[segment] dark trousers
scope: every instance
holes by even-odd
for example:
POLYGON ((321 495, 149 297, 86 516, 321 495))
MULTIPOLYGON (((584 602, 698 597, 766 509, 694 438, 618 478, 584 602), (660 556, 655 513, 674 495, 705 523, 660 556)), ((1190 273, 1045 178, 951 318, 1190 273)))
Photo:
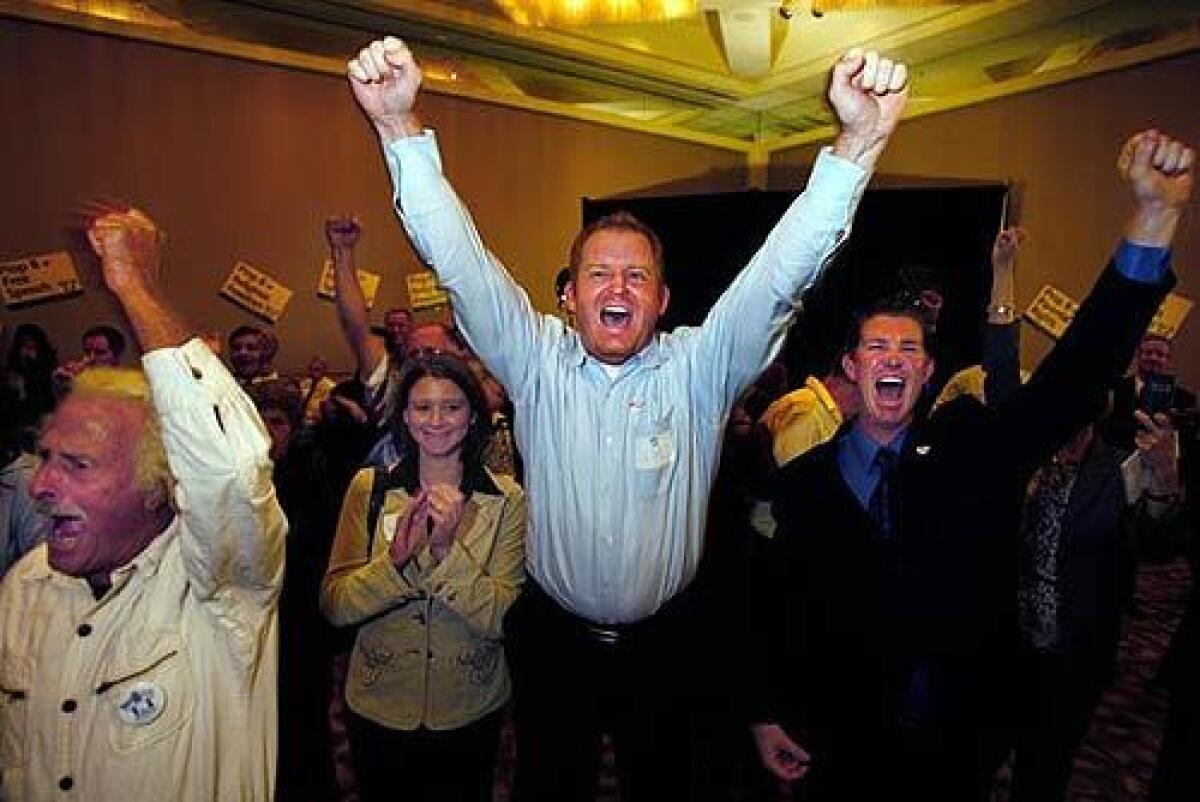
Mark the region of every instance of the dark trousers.
POLYGON ((1022 657, 1022 696, 1018 703, 1023 713, 1017 738, 1011 798, 1015 802, 1061 802, 1065 796, 1078 746, 1086 732, 1096 706, 1111 676, 1115 653, 1099 649, 1064 653, 1029 653, 1022 657))
POLYGON ((564 610, 533 583, 529 583, 508 618, 509 646, 515 689, 514 697, 517 747, 515 802, 570 802, 595 798, 601 732, 611 733, 622 802, 689 800, 690 741, 686 705, 689 665, 686 602, 668 603, 669 608, 640 623, 617 627, 596 627, 564 610))
POLYGON ((387 728, 349 712, 347 725, 360 799, 364 802, 391 802, 398 799, 432 802, 490 802, 493 794, 494 766, 498 747, 501 715, 497 712, 461 728, 447 731, 416 730, 406 731, 387 728))
POLYGON ((989 798, 992 779, 981 772, 981 754, 978 739, 973 737, 956 738, 949 734, 941 734, 899 725, 881 728, 868 726, 858 730, 824 734, 824 739, 810 740, 797 732, 799 743, 809 749, 812 759, 809 775, 793 785, 794 798, 806 802, 846 802, 894 800, 919 800, 923 802, 983 802, 989 798))
MULTIPOLYGON (((1200 767, 1197 756, 1200 756, 1200 709, 1193 698, 1189 703, 1173 698, 1149 798, 1151 802, 1194 802, 1200 798, 1200 767)), ((1196 681, 1190 677, 1188 681, 1196 681)))

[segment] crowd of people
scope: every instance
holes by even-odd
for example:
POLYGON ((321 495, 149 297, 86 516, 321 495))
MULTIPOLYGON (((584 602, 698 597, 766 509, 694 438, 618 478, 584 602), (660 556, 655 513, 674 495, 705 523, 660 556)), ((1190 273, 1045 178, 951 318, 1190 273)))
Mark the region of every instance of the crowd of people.
MULTIPOLYGON (((883 298, 856 314, 839 354, 793 390, 777 360, 803 296, 849 236, 856 207, 909 97, 905 64, 853 50, 832 67, 828 93, 839 133, 817 159, 806 187, 698 327, 657 330, 670 299, 659 236, 623 211, 586 225, 572 244, 557 316, 539 313, 484 242, 442 171, 436 138, 415 113, 422 71, 399 39, 373 41, 347 64, 351 93, 381 141, 399 221, 450 297, 454 322, 417 322, 409 309, 390 309, 376 332, 354 266, 362 225, 349 215, 326 221, 339 326, 355 358, 355 376, 336 382, 319 356, 298 376, 277 371, 275 333, 250 323, 221 336, 191 328, 162 291, 163 231, 143 210, 97 203, 86 209, 87 237, 141 355, 141 369, 120 367, 127 336, 108 322, 84 330, 80 358, 62 363, 39 325, 16 326, 4 366, 0 503, 0 798, 276 800, 492 799, 502 730, 515 735, 517 802, 595 799, 602 738, 608 736, 622 800, 757 798, 987 800, 1006 760, 1015 801, 1064 799, 1074 752, 1110 676, 1137 560, 1195 556, 1195 397, 1169 378, 1171 341, 1146 330, 1173 282, 1169 248, 1191 196, 1195 152, 1156 129, 1133 134, 1116 159, 1133 207, 1110 261, 1053 351, 1029 374, 1020 369, 1014 273, 1023 230, 996 232, 980 364, 933 388, 942 297, 932 290, 883 298), (353 772, 335 762, 345 733, 353 772)), ((1154 802, 1197 798, 1194 599, 1163 680, 1175 690, 1154 802)))

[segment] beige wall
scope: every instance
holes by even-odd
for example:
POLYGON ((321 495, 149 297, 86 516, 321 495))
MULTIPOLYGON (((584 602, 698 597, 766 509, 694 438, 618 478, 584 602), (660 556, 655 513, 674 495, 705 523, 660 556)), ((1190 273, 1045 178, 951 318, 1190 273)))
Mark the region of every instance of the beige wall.
MULTIPOLYGON (((108 194, 143 204, 170 234, 170 293, 196 324, 228 330, 252 317, 215 294, 235 259, 246 260, 283 280, 296 292, 277 328, 283 345, 278 363, 285 368, 300 366, 315 352, 326 353, 335 369, 349 369, 351 356, 338 333, 332 305, 315 297, 316 272, 326 253, 321 226, 327 212, 357 212, 366 227, 359 265, 385 275, 375 320, 388 305, 407 303, 402 275, 419 267, 390 209, 390 189, 373 135, 360 117, 342 79, 16 21, 0 20, 0 105, 7 119, 0 129, 0 156, 6 187, 0 207, 0 260, 62 249, 67 212, 81 200, 108 194)), ((578 122, 430 95, 422 106, 427 122, 438 130, 446 167, 488 241, 544 310, 553 308, 553 280, 579 224, 580 196, 605 196, 676 181, 699 191, 732 190, 741 155, 578 122)), ((91 321, 122 319, 98 283, 96 265, 81 266, 87 291, 82 297, 3 313, 6 325, 31 320, 47 326, 63 358, 77 354, 79 332, 91 321)))
MULTIPOLYGON (((278 277, 297 291, 279 328, 282 367, 299 367, 314 351, 326 354, 336 369, 350 368, 350 356, 337 331, 332 306, 314 296, 315 275, 325 251, 320 225, 329 211, 356 212, 367 227, 359 263, 386 276, 377 310, 408 301, 401 276, 419 267, 390 211, 388 183, 372 136, 337 78, 10 20, 0 20, 0 104, 8 118, 0 130, 0 161, 6 181, 0 230, 0 259, 62 249, 67 211, 81 199, 117 195, 146 206, 170 234, 170 290, 195 323, 227 330, 251 317, 215 294, 234 260, 245 259, 278 277)), ((883 173, 900 176, 1014 180, 1020 193, 1021 221, 1032 233, 1021 263, 1019 299, 1026 303, 1045 281, 1081 297, 1113 243, 1129 202, 1110 165, 1125 134, 1150 123, 1200 140, 1200 106, 1195 101, 1200 55, 1192 55, 904 123, 880 166, 883 173)), ((552 281, 578 225, 579 197, 638 193, 727 191, 742 188, 744 168, 740 154, 546 116, 429 94, 422 112, 439 133, 446 168, 492 248, 507 262, 541 309, 552 308, 552 281)), ((74 355, 79 331, 91 321, 121 317, 99 285, 94 264, 82 265, 87 292, 80 298, 4 313, 5 324, 33 320, 48 326, 63 358, 74 355)), ((1200 296, 1200 230, 1193 204, 1175 258, 1182 295, 1200 296)), ((1200 323, 1188 322, 1175 348, 1181 375, 1193 387, 1200 385, 1200 323)), ((811 157, 811 148, 774 154, 772 176, 793 176, 811 157)), ((1027 328, 1026 359, 1040 358, 1046 339, 1027 328)))
MULTIPOLYGON (((1013 180, 1020 196, 1020 222, 1030 231, 1030 240, 1018 263, 1018 299, 1025 305, 1044 283, 1051 283, 1082 299, 1116 241, 1131 200, 1112 168, 1119 148, 1127 134, 1153 125, 1196 143, 1200 141, 1200 104, 1195 101, 1200 82, 1200 55, 1195 54, 903 123, 879 166, 882 173, 904 176, 1013 180)), ((1191 299, 1200 298, 1200 223, 1194 198, 1176 243, 1173 265, 1181 280, 1175 291, 1191 299)), ((1190 387, 1200 386, 1200 311, 1194 311, 1173 348, 1179 374, 1190 387)), ((790 174, 812 159, 811 148, 776 153, 771 167, 790 174)), ((1049 340, 1028 326, 1024 326, 1024 361, 1032 365, 1044 354, 1049 340)))

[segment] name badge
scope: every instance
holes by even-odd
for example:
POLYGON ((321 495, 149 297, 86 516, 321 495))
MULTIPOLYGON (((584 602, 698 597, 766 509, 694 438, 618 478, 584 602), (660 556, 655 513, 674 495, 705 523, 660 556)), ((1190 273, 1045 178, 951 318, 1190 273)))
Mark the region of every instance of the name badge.
POLYGON ((380 534, 384 539, 386 543, 390 544, 394 538, 396 525, 400 517, 400 513, 388 513, 381 516, 379 525, 381 528, 380 534))
POLYGON ((133 686, 117 704, 118 715, 124 723, 136 726, 143 726, 148 725, 158 719, 165 709, 167 702, 166 691, 160 686, 150 682, 139 682, 133 686))
POLYGON ((638 437, 635 441, 635 465, 638 470, 651 470, 661 468, 670 464, 674 456, 673 441, 668 433, 657 433, 648 436, 638 437))

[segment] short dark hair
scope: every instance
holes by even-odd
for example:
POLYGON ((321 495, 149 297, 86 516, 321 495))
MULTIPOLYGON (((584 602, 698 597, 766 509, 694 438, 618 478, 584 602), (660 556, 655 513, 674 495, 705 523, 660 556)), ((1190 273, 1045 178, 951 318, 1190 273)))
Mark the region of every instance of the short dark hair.
MULTIPOLYGON (((466 354, 470 349, 455 325, 437 321, 430 321, 415 325, 409 334, 410 342, 419 331, 430 329, 438 329, 446 338, 456 354, 466 354)), ((425 346, 410 346, 406 353, 400 356, 405 359, 428 354, 443 353, 444 351, 425 346)))
POLYGON ((285 414, 294 431, 303 423, 304 400, 297 386, 289 380, 277 379, 253 383, 246 391, 259 412, 269 409, 277 409, 285 414))
POLYGON ((862 328, 867 321, 876 317, 894 317, 911 319, 919 325, 922 335, 924 349, 932 357, 936 357, 936 333, 929 315, 923 304, 908 293, 901 292, 881 298, 855 313, 842 349, 842 354, 849 354, 857 348, 860 342, 862 328))
POLYGON ((572 282, 576 280, 582 257, 582 251, 588 240, 595 234, 605 231, 628 232, 642 235, 649 241, 652 251, 653 265, 660 279, 664 279, 663 246, 658 236, 651 228, 627 211, 618 211, 589 222, 576 236, 570 249, 569 277, 572 282))
POLYGON ((123 354, 126 347, 126 338, 120 330, 108 324, 99 324, 88 327, 82 334, 81 342, 95 336, 101 336, 105 338, 115 357, 119 359, 123 354))
POLYGON ((278 350, 279 342, 273 333, 262 327, 249 324, 242 324, 233 329, 228 336, 228 343, 231 350, 235 340, 247 335, 253 335, 259 338, 264 354, 264 359, 268 362, 272 361, 278 350))
POLYGON ((450 380, 463 392, 467 400, 471 416, 460 454, 464 469, 469 472, 481 468, 483 455, 491 434, 491 423, 482 387, 465 361, 455 355, 446 353, 423 352, 406 360, 402 366, 397 392, 397 399, 390 423, 390 427, 402 461, 417 460, 417 445, 402 416, 407 408, 413 388, 420 379, 429 377, 450 380))

